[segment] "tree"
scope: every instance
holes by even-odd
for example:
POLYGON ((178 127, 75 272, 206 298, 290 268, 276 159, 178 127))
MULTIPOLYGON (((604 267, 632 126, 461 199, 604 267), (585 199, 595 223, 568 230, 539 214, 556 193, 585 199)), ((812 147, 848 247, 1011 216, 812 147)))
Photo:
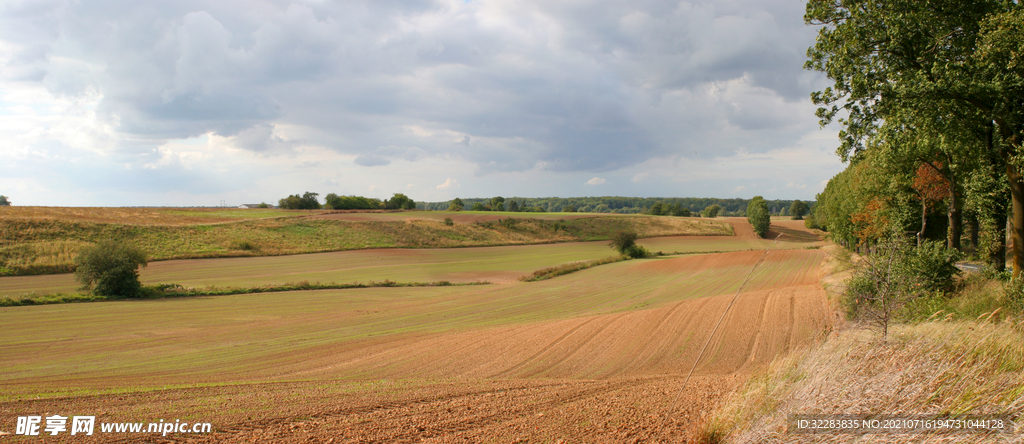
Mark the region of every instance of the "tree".
MULTIPOLYGON (((1003 160, 1019 158, 1024 152, 1024 44, 1024 5, 1017 1, 983 0, 967 2, 941 1, 808 0, 805 22, 823 26, 813 47, 809 49, 807 67, 824 72, 834 81, 833 85, 812 95, 812 101, 823 106, 816 111, 823 124, 831 123, 842 112, 839 155, 845 160, 855 157, 883 123, 910 121, 917 125, 930 120, 941 122, 940 128, 958 119, 965 120, 972 113, 981 117, 987 124, 971 126, 976 128, 990 125, 1003 143, 994 144, 1003 160)), ((1014 276, 1019 276, 1024 267, 1024 177, 1019 165, 1006 161, 1005 174, 1008 180, 1013 206, 1011 237, 1014 251, 1014 276)), ((949 245, 957 246, 959 204, 950 205, 951 221, 949 245)), ((951 179, 954 197, 960 185, 951 179)), ((946 160, 931 158, 922 161, 946 160)))
POLYGON ((7 196, 0 195, 0 206, 10 206, 11 204, 7 196))
POLYGON ((141 284, 138 279, 138 268, 147 266, 147 258, 145 253, 131 245, 111 240, 105 240, 80 252, 74 261, 76 266, 75 275, 78 281, 83 284, 83 289, 91 289, 94 294, 108 296, 137 297, 141 295, 141 284))
POLYGON ((257 208, 265 209, 270 207, 267 203, 263 202, 261 202, 261 203, 257 205, 257 208))
POLYGON ((761 238, 765 238, 770 227, 771 217, 767 204, 762 196, 755 196, 749 203, 747 209, 747 217, 749 222, 753 228, 755 233, 761 238))
POLYGON ((717 204, 713 204, 705 208, 702 212, 702 216, 708 218, 716 218, 722 208, 717 204))
POLYGON ((576 212, 576 208, 572 205, 567 205, 563 207, 562 212, 576 212))
POLYGON ((627 231, 620 231, 615 233, 611 236, 609 246, 620 253, 624 255, 627 249, 635 245, 635 242, 638 236, 635 232, 627 231))
POLYGON ((504 203, 505 199, 500 196, 496 196, 491 199, 490 202, 491 211, 504 211, 504 203))
POLYGON ((689 209, 678 204, 679 203, 673 203, 669 208, 669 212, 672 216, 681 217, 688 217, 692 214, 689 209))
POLYGON ((801 220, 808 211, 808 206, 803 202, 799 200, 795 200, 792 204, 789 210, 789 214, 793 216, 793 220, 801 220))
POLYGON ((407 196, 402 193, 394 193, 393 197, 385 202, 385 209, 405 209, 407 210, 416 208, 415 202, 407 196))
POLYGON ((515 199, 509 201, 508 206, 508 211, 513 212, 520 212, 521 210, 520 205, 515 199))
POLYGON ((653 215, 666 215, 667 211, 666 205, 662 202, 659 201, 652 205, 648 210, 648 214, 653 215))
POLYGON ((454 198, 448 208, 448 211, 462 211, 465 205, 463 201, 459 198, 454 198))
POLYGON ((486 211, 485 207, 484 206, 481 202, 476 202, 478 203, 474 203, 472 207, 472 211, 486 211))
POLYGON ((302 196, 296 195, 291 195, 286 198, 279 200, 279 207, 286 209, 320 209, 321 206, 317 198, 318 194, 306 191, 302 196))

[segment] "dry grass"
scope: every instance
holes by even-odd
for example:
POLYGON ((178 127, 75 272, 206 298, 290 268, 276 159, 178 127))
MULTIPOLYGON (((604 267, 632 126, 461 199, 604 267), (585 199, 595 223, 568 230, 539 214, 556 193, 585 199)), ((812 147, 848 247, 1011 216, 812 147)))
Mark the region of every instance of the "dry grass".
POLYGON ((44 220, 70 222, 105 223, 140 225, 181 225, 204 224, 279 217, 295 217, 321 214, 329 211, 262 209, 214 208, 158 208, 114 207, 45 207, 23 206, 0 207, 0 222, 20 220, 44 220))
POLYGON ((175 223, 163 224, 138 224, 148 214, 155 220, 163 220, 159 209, 109 209, 111 216, 91 209, 15 207, 21 212, 0 211, 0 275, 22 275, 67 272, 72 270, 74 258, 80 248, 107 239, 132 243, 148 253, 152 260, 216 257, 265 256, 375 248, 439 248, 535 244, 607 239, 615 231, 630 229, 639 233, 641 237, 701 234, 706 235, 727 235, 732 231, 726 224, 709 221, 647 217, 594 217, 566 220, 551 220, 523 218, 449 226, 438 220, 414 219, 390 221, 364 221, 318 220, 302 217, 275 217, 220 223, 183 223, 203 216, 205 222, 228 216, 255 215, 264 210, 230 210, 226 211, 174 210, 179 213, 196 213, 166 216, 175 223), (106 220, 124 218, 121 223, 99 223, 91 220, 106 220), (62 218, 63 211, 75 217, 62 218))
POLYGON ((1007 435, 807 435, 786 433, 786 417, 791 414, 860 414, 921 415, 1006 414, 1018 417, 1024 408, 1024 321, 1009 319, 1002 322, 938 321, 895 327, 888 342, 881 343, 876 332, 853 329, 836 334, 815 348, 799 351, 777 360, 762 374, 755 377, 716 414, 707 435, 725 435, 728 442, 1019 442, 1007 435))

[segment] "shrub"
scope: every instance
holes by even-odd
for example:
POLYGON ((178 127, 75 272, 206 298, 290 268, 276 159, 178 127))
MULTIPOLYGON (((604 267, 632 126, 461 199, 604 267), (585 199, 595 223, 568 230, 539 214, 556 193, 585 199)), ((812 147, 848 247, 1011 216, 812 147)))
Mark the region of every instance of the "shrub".
POLYGON ((453 226, 454 224, 453 220, 449 217, 446 217, 444 220, 444 225, 449 226, 453 226))
POLYGON ((1004 291, 1005 305, 1016 313, 1024 313, 1024 279, 1020 278, 1009 280, 1003 287, 1004 291))
POLYGON ((638 236, 635 232, 627 231, 620 231, 615 233, 611 236, 611 240, 609 246, 622 254, 627 254, 627 250, 631 247, 635 246, 635 242, 638 236))
POLYGON ((907 256, 902 266, 907 267, 907 272, 912 275, 917 276, 926 290, 933 291, 948 292, 953 290, 955 285, 955 278, 960 274, 960 270, 955 266, 957 260, 961 259, 961 254, 955 250, 946 248, 943 243, 934 241, 924 241, 922 245, 911 250, 907 256))
POLYGON ((652 255, 651 253, 643 247, 635 244, 626 249, 624 253, 631 258, 644 258, 652 255))
POLYGON ((138 278, 138 267, 147 265, 147 258, 145 253, 133 246, 111 240, 103 241, 92 247, 83 250, 75 259, 76 268, 75 273, 77 279, 83 284, 83 288, 87 290, 91 289, 94 295, 108 296, 137 297, 141 295, 141 285, 138 278))
POLYGON ((259 249, 257 245, 249 241, 234 241, 232 244, 232 248, 237 250, 250 251, 255 251, 259 249))

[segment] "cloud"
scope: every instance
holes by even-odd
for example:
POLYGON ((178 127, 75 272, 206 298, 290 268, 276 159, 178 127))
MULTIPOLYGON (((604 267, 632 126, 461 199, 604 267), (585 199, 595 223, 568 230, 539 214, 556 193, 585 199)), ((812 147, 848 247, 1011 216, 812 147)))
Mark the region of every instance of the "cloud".
POLYGON ((361 155, 354 159, 354 163, 358 165, 369 167, 389 165, 390 161, 383 157, 375 155, 361 155))
POLYGON ((593 177, 593 178, 587 181, 586 184, 594 186, 595 185, 599 185, 603 184, 607 182, 606 179, 598 177, 593 177))
POLYGON ((650 178, 651 174, 647 172, 643 172, 635 175, 631 178, 631 181, 635 183, 640 182, 641 182, 650 178))
POLYGON ((436 186, 437 189, 457 189, 461 187, 457 180, 454 180, 449 177, 445 182, 441 184, 436 186))
MULTIPOLYGON (((258 157, 273 158, 280 169, 296 172, 311 152, 364 167, 389 165, 388 174, 409 175, 422 161, 455 162, 479 178, 504 174, 523 182, 504 184, 531 190, 539 179, 529 173, 542 165, 552 194, 567 194, 581 186, 581 177, 600 175, 619 185, 655 186, 655 181, 673 177, 659 171, 649 177, 636 166, 679 155, 693 162, 732 158, 740 147, 755 155, 796 146, 819 129, 808 94, 828 84, 823 75, 802 70, 806 48, 814 43, 815 29, 804 25, 800 2, 745 0, 687 2, 610 0, 573 2, 525 1, 462 2, 445 0, 316 2, 260 1, 239 9, 233 3, 200 1, 151 4, 79 2, 14 2, 0 16, 0 141, 0 149, 67 157, 94 153, 107 161, 143 165, 160 160, 159 148, 173 141, 208 137, 240 152, 217 152, 241 166, 258 157)), ((339 176, 339 186, 354 191, 366 187, 339 176)), ((515 189, 487 189, 486 194, 513 194, 515 189)), ((39 181, 50 172, 36 171, 33 177, 39 181)), ((821 177, 798 180, 816 184, 821 177)), ((212 143, 201 150, 221 150, 212 143)))
POLYGON ((731 191, 734 193, 741 193, 747 190, 748 189, 744 186, 737 186, 731 191))

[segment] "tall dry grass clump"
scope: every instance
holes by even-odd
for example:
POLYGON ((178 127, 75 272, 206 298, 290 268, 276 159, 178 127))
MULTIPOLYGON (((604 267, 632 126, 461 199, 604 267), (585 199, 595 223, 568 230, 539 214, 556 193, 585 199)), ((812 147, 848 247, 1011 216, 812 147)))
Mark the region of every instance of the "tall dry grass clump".
POLYGON ((799 351, 777 360, 763 373, 754 377, 717 412, 709 423, 707 435, 736 443, 789 442, 1019 442, 1019 435, 939 434, 800 435, 787 433, 787 416, 793 414, 959 415, 1005 414, 1019 418, 1024 408, 1024 320, 1012 317, 996 323, 991 315, 978 321, 935 321, 893 327, 886 342, 879 341, 878 333, 861 329, 852 329, 835 334, 815 348, 799 351))

